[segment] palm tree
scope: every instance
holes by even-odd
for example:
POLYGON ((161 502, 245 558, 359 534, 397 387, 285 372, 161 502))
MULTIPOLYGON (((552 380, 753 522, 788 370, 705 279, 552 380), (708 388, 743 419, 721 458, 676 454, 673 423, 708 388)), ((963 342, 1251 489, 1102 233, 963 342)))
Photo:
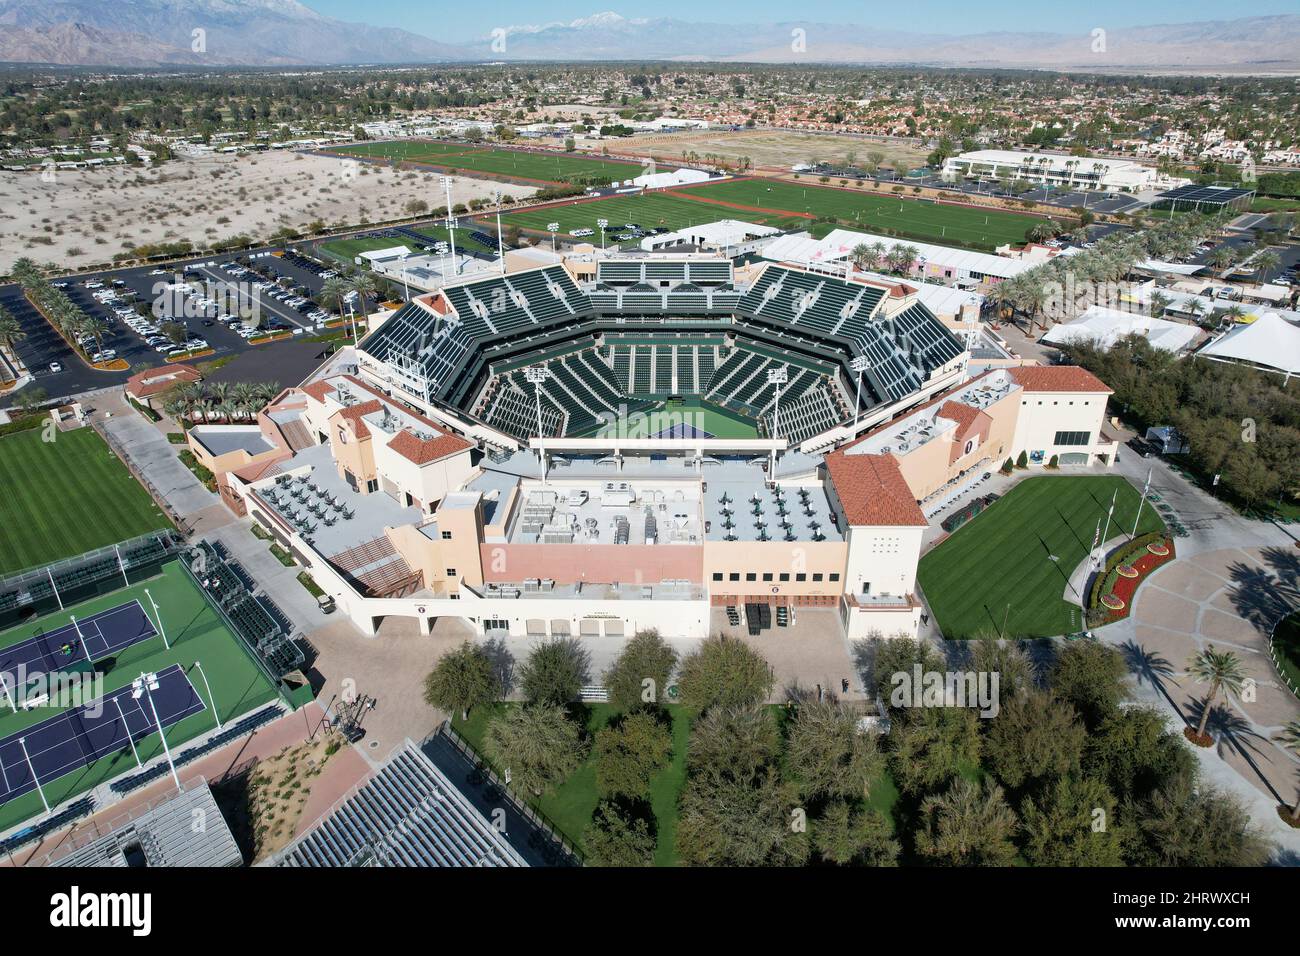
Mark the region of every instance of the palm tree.
POLYGON ((1150 302, 1150 312, 1152 317, 1158 318, 1164 315, 1165 312, 1172 302, 1172 298, 1161 292, 1157 291, 1152 294, 1150 302))
POLYGON ((231 386, 231 399, 232 406, 238 417, 252 420, 262 403, 258 402, 257 387, 251 382, 237 382, 231 386))
POLYGON ((861 271, 866 271, 866 267, 872 258, 872 252, 869 246, 864 243, 859 243, 852 248, 849 258, 852 264, 855 268, 861 271))
POLYGON ((1210 683, 1210 690, 1206 697, 1197 737, 1204 739, 1210 713, 1216 699, 1222 690, 1225 697, 1239 694, 1246 677, 1239 657, 1232 651, 1217 652, 1211 644, 1189 661, 1189 672, 1198 683, 1210 683))
POLYGON ((1266 283, 1271 272, 1277 268, 1281 261, 1280 257, 1277 252, 1270 248, 1267 248, 1255 257, 1255 263, 1259 270, 1261 283, 1266 283))
POLYGON ((231 384, 224 382, 213 382, 207 388, 207 394, 211 404, 211 410, 221 417, 229 419, 232 408, 231 395, 231 384))
MULTIPOLYGON (((1300 757, 1300 719, 1294 719, 1279 732, 1278 739, 1300 757)), ((1291 810, 1291 818, 1295 821, 1300 821, 1300 798, 1291 810)))
POLYGON ((334 276, 325 281, 319 294, 322 301, 328 303, 333 303, 336 312, 342 317, 344 311, 344 301, 352 289, 352 284, 346 279, 340 276, 334 276))
MULTIPOLYGON (((368 316, 368 309, 367 302, 376 292, 376 284, 371 274, 362 272, 351 281, 351 290, 357 294, 357 310, 363 319, 368 316)), ((356 337, 356 319, 354 318, 353 330, 354 338, 356 337)))
POLYGON ((16 343, 26 338, 27 334, 22 328, 19 322, 4 308, 0 306, 0 347, 12 351, 16 343))

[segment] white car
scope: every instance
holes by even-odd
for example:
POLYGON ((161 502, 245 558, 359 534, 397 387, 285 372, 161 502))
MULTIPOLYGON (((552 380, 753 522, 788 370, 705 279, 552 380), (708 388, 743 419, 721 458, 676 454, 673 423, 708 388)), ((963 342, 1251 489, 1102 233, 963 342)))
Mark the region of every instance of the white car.
POLYGON ((50 362, 48 368, 51 373, 59 373, 63 371, 61 363, 57 362, 50 362))

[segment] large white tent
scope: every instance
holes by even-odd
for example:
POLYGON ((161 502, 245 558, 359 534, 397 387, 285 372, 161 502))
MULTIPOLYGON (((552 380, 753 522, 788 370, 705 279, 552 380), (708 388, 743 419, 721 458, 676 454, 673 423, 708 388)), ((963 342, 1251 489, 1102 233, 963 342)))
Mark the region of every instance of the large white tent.
POLYGON ((1238 362, 1273 371, 1283 372, 1289 377, 1300 373, 1300 327, 1287 321, 1275 312, 1267 312, 1250 324, 1239 325, 1201 350, 1200 354, 1215 360, 1238 362))
POLYGON ((1135 334, 1145 337, 1153 347, 1175 353, 1189 348, 1201 334, 1197 327, 1190 325, 1094 305, 1071 322, 1054 326, 1042 337, 1042 341, 1054 345, 1064 345, 1088 343, 1107 350, 1120 339, 1135 334))

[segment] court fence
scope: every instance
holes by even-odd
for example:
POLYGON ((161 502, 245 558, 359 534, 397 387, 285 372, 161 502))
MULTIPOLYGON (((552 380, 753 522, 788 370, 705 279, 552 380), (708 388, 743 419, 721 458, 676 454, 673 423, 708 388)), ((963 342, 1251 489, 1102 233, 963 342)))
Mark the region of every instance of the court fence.
POLYGON ((441 735, 476 767, 487 783, 496 788, 518 813, 549 838, 581 866, 583 859, 582 851, 545 814, 533 807, 494 771, 488 762, 472 746, 452 728, 450 721, 446 721, 430 736, 429 740, 441 735))
POLYGON ((100 595, 113 592, 156 576, 165 564, 176 558, 185 545, 176 532, 165 530, 146 534, 76 556, 18 572, 0 580, 0 630, 14 626, 30 618, 57 611, 100 595))

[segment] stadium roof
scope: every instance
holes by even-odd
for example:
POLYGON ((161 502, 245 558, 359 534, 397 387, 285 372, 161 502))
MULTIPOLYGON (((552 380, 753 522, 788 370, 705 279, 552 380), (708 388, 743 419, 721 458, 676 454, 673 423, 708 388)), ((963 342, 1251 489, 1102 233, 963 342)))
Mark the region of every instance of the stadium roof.
MULTIPOLYGON (((51 854, 49 864, 61 867, 225 867, 242 865, 242 854, 205 781, 200 781, 180 793, 136 816, 125 820, 94 840, 70 852, 61 847, 51 854), (196 829, 195 819, 202 819, 205 825, 196 829)), ((84 839, 85 833, 80 831, 75 839, 84 839)))
POLYGON ((273 865, 285 867, 396 866, 457 867, 468 866, 521 867, 529 864, 430 758, 409 739, 376 774, 338 803, 331 813, 274 857, 273 865))
POLYGON ((1054 345, 1065 345, 1089 343, 1107 350, 1120 339, 1135 334, 1143 336, 1155 348, 1175 353, 1191 347, 1200 334, 1195 326, 1094 305, 1073 321, 1055 326, 1042 337, 1042 341, 1054 345))
POLYGON ((815 265, 841 261, 847 259, 856 245, 880 242, 888 249, 902 244, 916 249, 918 258, 932 265, 1001 278, 1010 278, 1041 264, 1027 260, 1012 259, 996 255, 836 228, 820 241, 797 235, 780 238, 767 245, 760 253, 766 258, 778 261, 815 265))
POLYGON ((1267 312, 1248 325, 1239 325, 1201 350, 1200 354, 1214 359, 1240 362, 1292 374, 1300 374, 1300 328, 1290 323, 1274 312, 1267 312))

